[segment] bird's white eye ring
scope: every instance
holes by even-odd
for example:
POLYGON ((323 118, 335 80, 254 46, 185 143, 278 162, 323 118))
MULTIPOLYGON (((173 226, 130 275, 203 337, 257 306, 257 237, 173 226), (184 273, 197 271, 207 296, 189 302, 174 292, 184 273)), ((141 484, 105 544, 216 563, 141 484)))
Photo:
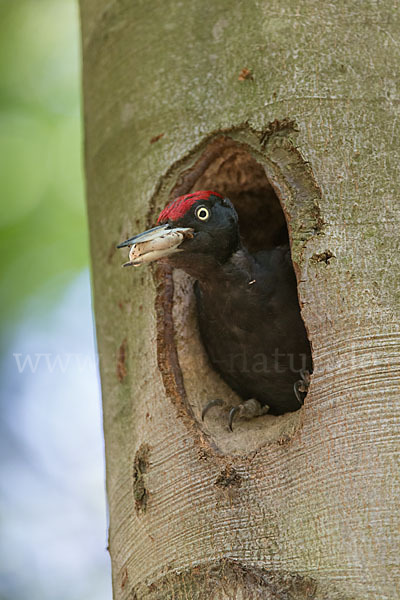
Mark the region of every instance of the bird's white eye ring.
POLYGON ((207 221, 210 217, 210 211, 207 207, 203 206, 200 206, 196 208, 195 214, 196 218, 200 220, 201 221, 207 221))

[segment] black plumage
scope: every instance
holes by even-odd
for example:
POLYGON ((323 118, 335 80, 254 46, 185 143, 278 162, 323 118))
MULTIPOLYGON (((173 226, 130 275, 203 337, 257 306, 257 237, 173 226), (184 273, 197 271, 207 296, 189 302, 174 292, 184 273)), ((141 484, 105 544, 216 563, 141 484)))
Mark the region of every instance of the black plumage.
POLYGON ((301 372, 311 371, 311 352, 304 325, 300 315, 295 278, 288 247, 277 248, 251 255, 243 247, 238 249, 213 277, 197 281, 195 287, 200 332, 211 363, 235 392, 244 399, 255 398, 263 406, 268 404, 270 414, 280 414, 299 409, 299 402, 294 392, 294 384, 301 378, 301 372))
POLYGON ((132 245, 129 264, 141 264, 152 260, 153 247, 147 248, 146 243, 157 244, 158 236, 165 246, 172 235, 181 236, 178 244, 171 245, 160 258, 157 253, 155 260, 168 260, 174 267, 181 268, 196 279, 195 288, 199 328, 203 342, 211 363, 227 383, 243 400, 256 399, 263 408, 268 404, 270 414, 278 415, 300 408, 299 393, 295 393, 294 386, 312 368, 311 351, 304 324, 300 315, 296 282, 288 245, 252 254, 245 248, 240 238, 237 214, 231 202, 217 193, 206 191, 184 196, 171 203, 159 216, 159 226, 150 242, 138 235, 122 245, 132 245))

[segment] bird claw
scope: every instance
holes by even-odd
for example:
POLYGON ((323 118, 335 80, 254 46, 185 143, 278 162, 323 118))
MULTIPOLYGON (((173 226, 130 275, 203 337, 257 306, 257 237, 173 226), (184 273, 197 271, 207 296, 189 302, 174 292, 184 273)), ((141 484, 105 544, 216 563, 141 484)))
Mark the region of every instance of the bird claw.
POLYGON ((301 370, 300 375, 301 379, 295 382, 293 387, 295 396, 301 407, 304 403, 304 399, 309 387, 310 381, 310 372, 307 370, 301 370))
POLYGON ((241 405, 233 407, 232 407, 230 411, 229 410, 228 426, 231 432, 233 432, 233 422, 235 415, 239 412, 240 414, 240 407, 241 405))
POLYGON ((225 402, 221 399, 215 399, 210 401, 209 401, 203 409, 201 415, 201 419, 203 422, 206 415, 210 409, 216 406, 223 406, 225 402))
MULTIPOLYGON (((265 405, 263 407, 256 399, 250 399, 236 406, 230 408, 228 419, 228 427, 231 432, 233 431, 233 422, 237 414, 248 419, 268 413, 269 407, 265 405)), ((221 399, 216 399, 207 403, 202 412, 201 417, 203 422, 206 415, 211 408, 215 406, 224 406, 225 402, 221 399)))

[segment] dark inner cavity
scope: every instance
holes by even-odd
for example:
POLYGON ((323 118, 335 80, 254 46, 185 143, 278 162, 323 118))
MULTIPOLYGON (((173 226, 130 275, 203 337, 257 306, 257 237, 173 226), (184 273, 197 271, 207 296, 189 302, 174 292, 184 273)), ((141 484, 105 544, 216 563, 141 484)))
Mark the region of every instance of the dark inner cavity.
POLYGON ((219 153, 207 167, 194 184, 192 191, 207 189, 213 190, 227 196, 233 203, 239 215, 240 232, 245 245, 251 253, 289 243, 288 231, 284 214, 277 196, 267 178, 263 167, 243 148, 235 144, 230 143, 219 149, 219 153))

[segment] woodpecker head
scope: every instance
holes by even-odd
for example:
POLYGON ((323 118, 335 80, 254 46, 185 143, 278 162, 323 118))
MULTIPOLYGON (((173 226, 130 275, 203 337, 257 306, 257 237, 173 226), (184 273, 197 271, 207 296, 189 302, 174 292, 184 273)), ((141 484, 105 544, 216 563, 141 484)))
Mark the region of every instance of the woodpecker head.
POLYGON ((198 191, 193 193, 178 197, 167 205, 160 214, 157 221, 158 225, 121 243, 118 247, 130 246, 129 261, 123 266, 137 266, 162 259, 166 259, 174 266, 182 268, 190 273, 196 271, 196 265, 203 262, 222 264, 227 261, 240 245, 237 213, 229 199, 216 192, 208 191, 198 191))

